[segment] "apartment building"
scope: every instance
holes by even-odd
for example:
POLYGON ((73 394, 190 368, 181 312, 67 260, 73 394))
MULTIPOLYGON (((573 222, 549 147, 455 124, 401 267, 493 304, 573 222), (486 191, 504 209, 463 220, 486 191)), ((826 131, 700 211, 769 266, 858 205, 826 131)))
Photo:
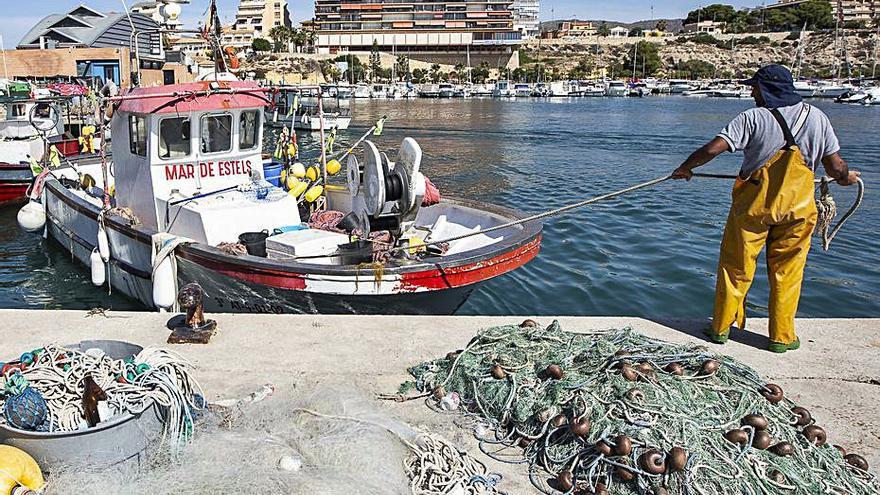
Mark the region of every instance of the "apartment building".
POLYGON ((183 25, 180 16, 183 5, 189 4, 191 0, 149 0, 136 3, 130 9, 132 13, 141 13, 151 18, 161 26, 164 30, 175 32, 181 29, 183 25))
POLYGON ((522 32, 514 26, 513 0, 412 0, 404 3, 393 0, 315 0, 315 23, 318 37, 317 44, 319 53, 332 53, 342 51, 365 51, 371 49, 375 41, 382 50, 390 51, 394 49, 410 52, 510 52, 511 46, 519 44, 523 37, 522 32))
POLYGON ((512 6, 514 21, 514 28, 518 30, 521 34, 523 39, 537 38, 540 34, 540 0, 514 0, 512 6))
MULTIPOLYGON (((831 5, 833 15, 845 23, 852 22, 859 22, 869 25, 877 26, 880 21, 880 0, 828 0, 831 5)), ((810 0, 779 0, 779 1, 764 8, 767 9, 781 9, 795 7, 810 0)))
MULTIPOLYGON (((283 26, 290 27, 291 23, 287 0, 241 0, 239 6, 233 26, 233 31, 249 32, 251 38, 269 38, 268 34, 273 27, 283 26)), ((235 37, 235 34, 229 36, 235 37)))

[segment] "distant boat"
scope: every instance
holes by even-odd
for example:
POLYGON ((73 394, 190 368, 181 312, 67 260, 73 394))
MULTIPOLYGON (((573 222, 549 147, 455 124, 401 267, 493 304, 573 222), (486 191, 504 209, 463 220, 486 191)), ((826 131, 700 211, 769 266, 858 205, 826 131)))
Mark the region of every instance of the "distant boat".
POLYGON ((445 83, 441 83, 438 90, 440 98, 452 98, 455 93, 455 87, 453 84, 445 83))
POLYGON ((604 95, 611 97, 623 97, 628 96, 629 92, 628 86, 622 81, 613 81, 609 82, 604 95))
POLYGON ((516 98, 528 97, 532 96, 532 87, 528 84, 523 83, 519 83, 514 85, 514 94, 516 98))
POLYGON ((493 96, 503 98, 515 97, 515 92, 513 88, 513 84, 509 81, 498 81, 495 85, 493 96))

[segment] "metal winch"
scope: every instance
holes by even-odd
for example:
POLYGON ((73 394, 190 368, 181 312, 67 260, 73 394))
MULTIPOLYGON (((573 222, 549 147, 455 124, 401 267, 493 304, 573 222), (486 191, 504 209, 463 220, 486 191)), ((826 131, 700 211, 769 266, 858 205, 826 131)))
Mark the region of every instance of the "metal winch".
POLYGON ((422 158, 422 150, 414 138, 405 138, 402 143, 395 163, 390 161, 386 154, 379 151, 375 144, 368 140, 363 143, 363 161, 358 160, 354 154, 349 156, 347 162, 348 187, 352 198, 352 213, 346 217, 346 223, 350 230, 358 230, 363 237, 374 231, 390 231, 395 237, 412 228, 422 203, 426 189, 426 179, 419 171, 422 158))

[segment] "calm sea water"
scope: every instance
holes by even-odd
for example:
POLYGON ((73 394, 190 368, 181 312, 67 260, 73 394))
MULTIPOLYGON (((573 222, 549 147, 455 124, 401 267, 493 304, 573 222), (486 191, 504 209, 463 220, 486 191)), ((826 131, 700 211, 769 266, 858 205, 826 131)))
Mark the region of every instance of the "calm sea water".
MULTIPOLYGON (((382 115, 389 115, 385 134, 376 140, 382 149, 396 148, 405 136, 417 138, 425 153, 423 169, 444 193, 492 202, 536 213, 668 174, 689 152, 712 137, 728 120, 751 105, 750 100, 715 100, 663 97, 641 99, 368 101, 354 103, 356 125, 364 127, 382 115)), ((630 315, 650 317, 696 317, 710 315, 719 244, 729 203, 730 182, 706 179, 665 184, 547 221, 541 255, 526 267, 488 283, 459 311, 463 314, 630 315)), ((841 140, 845 159, 862 172, 869 188, 866 203, 826 254, 815 244, 809 260, 800 311, 803 317, 851 317, 880 315, 880 244, 877 239, 880 217, 880 165, 879 160, 880 108, 813 102, 830 116, 841 140)), ((92 287, 86 269, 73 262, 60 246, 20 232, 15 223, 16 208, 0 209, 0 307, 21 307, 144 309, 134 302, 92 287)), ((748 305, 753 316, 766 315, 767 282, 762 259, 748 305)), ((705 168, 705 172, 734 173, 741 157, 727 154, 705 168)), ((850 204, 854 191, 834 188, 838 204, 850 204)), ((358 136, 358 128, 341 135, 340 143, 358 136)))

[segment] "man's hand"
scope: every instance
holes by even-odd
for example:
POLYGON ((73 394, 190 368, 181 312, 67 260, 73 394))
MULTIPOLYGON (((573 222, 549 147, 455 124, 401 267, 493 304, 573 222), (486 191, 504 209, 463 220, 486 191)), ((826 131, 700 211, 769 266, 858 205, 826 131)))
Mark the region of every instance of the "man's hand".
POLYGON ((671 177, 676 180, 681 180, 683 179, 689 181, 693 178, 693 171, 689 168, 684 166, 680 166, 672 172, 671 177))
POLYGON ((861 173, 857 171, 849 171, 848 175, 844 178, 836 181, 838 185, 845 186, 849 186, 853 185, 857 183, 861 173))

